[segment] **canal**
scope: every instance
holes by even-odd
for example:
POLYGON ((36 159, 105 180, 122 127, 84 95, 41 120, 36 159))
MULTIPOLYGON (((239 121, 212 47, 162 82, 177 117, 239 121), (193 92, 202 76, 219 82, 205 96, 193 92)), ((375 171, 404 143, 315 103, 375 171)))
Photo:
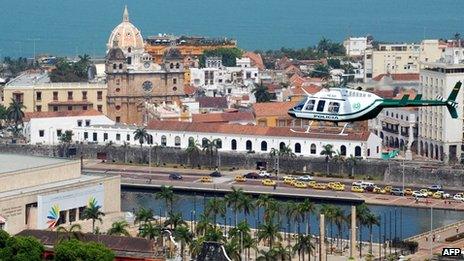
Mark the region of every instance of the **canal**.
MULTIPOLYGON (((388 240, 396 237, 402 239, 422 233, 430 230, 431 214, 431 210, 425 208, 403 207, 368 205, 372 212, 381 217, 380 221, 380 226, 375 226, 373 230, 373 238, 375 242, 388 240)), ((155 199, 154 191, 139 190, 124 188, 121 193, 122 197, 122 211, 135 211, 142 207, 152 209, 156 215, 160 216, 164 215, 165 204, 163 200, 155 199)), ((205 205, 208 200, 214 197, 214 194, 182 193, 176 192, 176 200, 173 208, 175 212, 180 212, 185 220, 196 220, 203 211, 205 205)), ((458 221, 464 219, 464 211, 433 209, 433 228, 444 226, 458 221)), ((257 227, 262 221, 263 213, 263 209, 259 208, 246 217, 243 213, 239 213, 238 218, 239 221, 246 219, 252 227, 257 227)), ((281 230, 288 232, 297 232, 299 228, 295 222, 289 220, 282 214, 281 221, 281 230)), ((235 216, 232 209, 228 208, 226 217, 218 219, 219 224, 233 224, 235 216)), ((311 233, 317 235, 319 230, 318 217, 313 214, 310 218, 311 233)), ((342 203, 336 203, 335 205, 343 209, 347 216, 350 212, 350 206, 342 203)), ((363 240, 367 240, 369 236, 368 227, 362 229, 362 236, 363 240)), ((344 238, 348 238, 348 226, 346 223, 342 229, 342 234, 344 238)), ((304 233, 306 226, 306 221, 300 224, 300 231, 304 233)), ((319 208, 324 203, 315 201, 316 206, 319 208)), ((336 235, 337 229, 335 225, 333 227, 333 234, 336 235)), ((327 232, 330 236, 330 225, 327 225, 327 232)), ((280 198, 279 201, 287 201, 280 198)))

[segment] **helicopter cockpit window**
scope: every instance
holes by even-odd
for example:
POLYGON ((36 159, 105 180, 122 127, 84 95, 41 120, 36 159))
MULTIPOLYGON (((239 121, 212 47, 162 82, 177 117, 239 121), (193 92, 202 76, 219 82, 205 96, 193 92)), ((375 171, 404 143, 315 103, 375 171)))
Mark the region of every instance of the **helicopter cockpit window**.
POLYGON ((315 102, 315 100, 309 100, 305 108, 305 110, 310 111, 314 110, 315 102))
POLYGON ((301 111, 302 110, 304 105, 305 105, 307 98, 305 98, 301 100, 294 108, 294 110, 299 111, 301 111))
POLYGON ((325 104, 325 100, 319 100, 317 107, 317 111, 322 112, 324 110, 325 104))
POLYGON ((336 102, 330 102, 328 108, 328 112, 333 113, 337 113, 339 112, 340 104, 336 102))

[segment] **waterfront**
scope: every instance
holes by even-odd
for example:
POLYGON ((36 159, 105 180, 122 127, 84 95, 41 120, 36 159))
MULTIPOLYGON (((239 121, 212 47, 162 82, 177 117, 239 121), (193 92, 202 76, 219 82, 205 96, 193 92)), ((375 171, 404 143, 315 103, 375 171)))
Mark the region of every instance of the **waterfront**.
POLYGON ((2 32, 0 39, 0 56, 33 56, 35 38, 36 53, 48 52, 59 55, 71 55, 87 53, 93 56, 103 56, 108 35, 115 24, 119 23, 123 6, 127 3, 134 23, 141 29, 144 36, 162 33, 232 37, 237 39, 240 47, 252 50, 286 47, 304 47, 315 44, 323 36, 339 42, 349 35, 363 35, 370 34, 382 41, 418 42, 424 38, 448 38, 461 31, 464 20, 460 12, 461 0, 442 0, 439 4, 432 0, 415 1, 411 0, 395 0, 391 1, 371 0, 337 0, 333 1, 315 0, 308 1, 298 0, 285 1, 273 0, 257 0, 253 1, 237 0, 231 2, 226 0, 176 1, 144 0, 133 2, 123 0, 111 1, 106 0, 96 1, 68 1, 46 0, 30 1, 24 0, 12 1, 0 0, 2 9, 9 12, 4 12, 0 25, 2 32))
MULTIPOLYGON (((384 206, 377 206, 369 205, 369 208, 377 215, 381 215, 382 219, 386 216, 386 221, 382 220, 382 235, 386 235, 385 239, 394 238, 396 233, 397 238, 405 238, 422 233, 430 229, 430 209, 404 207, 384 206), (394 224, 396 219, 396 230, 394 224)), ((143 192, 134 190, 123 189, 121 202, 122 206, 122 211, 131 211, 139 209, 140 207, 151 208, 158 215, 164 215, 164 201, 155 199, 154 193, 143 192)), ((189 220, 198 218, 204 208, 206 201, 214 196, 210 194, 206 195, 182 193, 176 193, 177 199, 174 205, 174 211, 182 213, 184 219, 189 220)), ((433 228, 441 227, 458 221, 464 219, 464 212, 451 210, 437 210, 433 209, 433 228)), ((252 227, 256 227, 263 214, 263 208, 250 214, 247 218, 252 227)), ((284 217, 280 227, 284 231, 298 232, 297 226, 294 222, 290 222, 284 217)), ((317 217, 313 215, 311 218, 311 233, 318 234, 318 222, 317 217)), ((228 224, 233 223, 234 218, 232 211, 228 208, 226 220, 228 224)), ((379 236, 378 226, 373 229, 373 237, 374 241, 378 242, 379 236)), ((338 204, 345 212, 346 215, 349 211, 349 205, 338 204)), ((368 229, 364 227, 362 237, 366 240, 369 234, 368 229)), ((242 220, 246 217, 240 213, 237 220, 242 220)), ((344 226, 344 237, 348 238, 347 229, 344 226)), ((300 227, 302 233, 306 226, 303 222, 300 227)), ((220 218, 219 222, 224 225, 224 219, 220 218)), ((319 208, 321 205, 315 202, 319 208)), ((336 230, 334 225, 334 235, 336 230)))

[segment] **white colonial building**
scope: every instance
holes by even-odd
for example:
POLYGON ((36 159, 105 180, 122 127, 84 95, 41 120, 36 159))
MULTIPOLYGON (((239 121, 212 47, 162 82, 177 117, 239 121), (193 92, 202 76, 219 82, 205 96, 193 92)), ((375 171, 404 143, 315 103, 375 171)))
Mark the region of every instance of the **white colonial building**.
MULTIPOLYGON (((266 127, 245 125, 206 123, 197 123, 173 121, 153 121, 146 127, 150 138, 144 146, 157 145, 182 149, 187 149, 190 140, 202 144, 208 140, 221 139, 219 151, 232 152, 240 152, 269 153, 272 148, 278 149, 288 145, 297 156, 310 156, 319 157, 324 145, 332 143, 334 151, 338 151, 341 155, 365 158, 381 158, 381 139, 371 132, 352 133, 345 135, 296 133, 287 128, 266 127)), ((73 139, 80 142, 90 142, 104 145, 109 142, 121 145, 126 142, 132 145, 139 145, 139 141, 134 139, 134 131, 139 127, 127 125, 95 125, 91 126, 75 127, 73 139)))
POLYGON ((73 111, 51 112, 36 112, 26 113, 25 115, 23 132, 29 144, 41 144, 52 145, 60 143, 60 136, 68 130, 72 130, 76 127, 84 127, 96 124, 114 124, 114 121, 111 120, 106 116, 100 112, 93 110, 89 110, 85 111, 73 111))
POLYGON ((350 37, 345 40, 344 39, 343 46, 344 46, 346 51, 346 55, 351 57, 356 56, 363 56, 365 51, 368 47, 371 47, 368 41, 367 37, 350 37))

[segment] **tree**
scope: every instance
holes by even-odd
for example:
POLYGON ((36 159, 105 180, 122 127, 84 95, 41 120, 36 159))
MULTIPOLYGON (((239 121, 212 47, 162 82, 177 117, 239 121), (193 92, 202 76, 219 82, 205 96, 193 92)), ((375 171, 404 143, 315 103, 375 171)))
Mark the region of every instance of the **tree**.
POLYGON ((162 235, 162 228, 160 225, 151 223, 152 222, 146 222, 140 226, 138 236, 152 240, 162 235))
POLYGON ((21 124, 22 126, 24 115, 24 111, 22 110, 26 109, 22 102, 12 98, 8 108, 7 111, 7 118, 14 123, 14 125, 17 129, 21 124))
POLYGON ((79 224, 73 224, 68 228, 67 228, 63 226, 59 226, 56 230, 56 231, 58 234, 59 242, 65 239, 68 240, 74 239, 78 240, 81 238, 82 234, 81 229, 81 225, 79 224))
POLYGON ((327 59, 327 62, 328 66, 329 66, 333 69, 340 69, 341 67, 341 63, 340 59, 327 59))
POLYGON ((340 173, 338 174, 343 175, 343 165, 345 161, 345 157, 340 154, 340 151, 337 150, 336 154, 334 155, 332 160, 334 161, 332 162, 339 163, 340 167, 339 170, 340 168, 340 173))
POLYGON ((168 218, 165 220, 164 225, 165 226, 171 226, 171 229, 175 229, 174 230, 179 226, 183 225, 187 225, 187 223, 183 220, 182 215, 181 213, 175 213, 171 212, 168 214, 168 218))
POLYGON ((192 240, 189 246, 191 257, 192 260, 196 260, 193 258, 195 258, 201 253, 203 246, 204 241, 204 237, 197 237, 192 240))
POLYGON ((340 248, 341 246, 342 235, 342 231, 343 223, 344 225, 347 221, 347 219, 343 211, 340 207, 334 207, 333 209, 332 218, 337 228, 338 234, 338 241, 340 244, 340 248))
MULTIPOLYGON (((296 238, 296 242, 293 248, 294 253, 298 252, 298 255, 301 256, 303 261, 305 260, 305 256, 307 252, 310 256, 313 250, 314 251, 315 248, 312 242, 311 241, 311 235, 306 235, 298 234, 296 238)), ((308 260, 310 259, 309 257, 308 260)))
POLYGON ((238 206, 237 206, 239 210, 243 211, 243 212, 245 215, 245 221, 247 220, 246 217, 255 209, 254 202, 253 198, 249 195, 243 194, 243 196, 239 198, 238 206))
POLYGON ((110 261, 114 260, 115 255, 111 250, 99 243, 93 242, 82 242, 74 239, 67 241, 63 241, 58 244, 54 247, 55 261, 67 261, 71 260, 90 261, 96 260, 103 261, 110 261))
POLYGON ((60 142, 68 144, 72 141, 72 136, 74 135, 72 131, 73 130, 66 130, 59 138, 60 142))
POLYGON ((211 218, 203 213, 204 214, 201 214, 196 224, 195 229, 197 231, 195 231, 197 235, 201 235, 204 236, 207 231, 212 227, 211 222, 211 218))
POLYGON ((272 248, 268 250, 261 250, 259 251, 260 255, 256 260, 259 261, 273 261, 277 260, 277 258, 278 252, 274 249, 272 248))
POLYGON ((289 157, 293 158, 296 157, 296 154, 294 153, 293 152, 290 146, 291 145, 286 145, 280 148, 279 149, 278 155, 280 156, 289 157))
POLYGON ((262 83, 258 85, 252 90, 252 92, 255 96, 257 104, 258 103, 268 102, 270 101, 272 97, 268 90, 268 87, 264 85, 262 83))
POLYGON ((226 195, 225 198, 226 203, 228 207, 232 207, 235 216, 234 220, 235 226, 237 226, 237 222, 238 216, 237 218, 239 207, 239 206, 241 199, 244 195, 243 189, 239 188, 240 189, 236 189, 235 187, 232 187, 232 192, 226 195))
POLYGON ((339 43, 335 43, 330 40, 323 37, 318 43, 316 48, 319 53, 325 56, 337 56, 345 55, 345 49, 343 45, 339 43))
POLYGON ((334 206, 332 205, 323 204, 320 210, 321 214, 324 214, 325 218, 329 224, 330 228, 330 239, 331 237, 330 244, 330 250, 332 254, 333 238, 333 227, 335 211, 336 211, 334 206))
POLYGON ((106 215, 101 210, 101 206, 99 205, 97 205, 97 201, 94 199, 90 201, 88 205, 84 210, 83 214, 84 218, 85 219, 89 220, 90 218, 92 221, 92 230, 95 234, 95 223, 97 220, 101 222, 99 223, 102 223, 102 217, 106 215))
MULTIPOLYGON (((231 240, 240 243, 241 245, 242 243, 244 248, 248 248, 252 247, 253 243, 253 241, 251 235, 251 230, 249 224, 245 221, 247 220, 243 220, 234 227, 230 229, 228 233, 231 240)), ((240 250, 240 255, 241 253, 241 248, 240 250)))
POLYGON ((228 257, 233 260, 241 260, 241 252, 240 254, 241 248, 240 241, 234 240, 229 240, 224 244, 224 248, 226 252, 228 257))
POLYGON ((140 146, 142 149, 142 146, 145 142, 149 140, 149 135, 146 130, 145 128, 138 128, 133 132, 134 136, 134 139, 139 141, 140 146))
POLYGON ((268 243, 269 248, 273 248, 275 240, 280 240, 283 238, 282 237, 279 230, 280 229, 278 224, 271 222, 266 221, 259 226, 259 229, 257 235, 259 241, 267 241, 268 243))
POLYGON ((327 65, 320 63, 316 63, 310 73, 310 76, 313 77, 321 78, 325 80, 326 80, 330 79, 331 75, 330 73, 330 69, 327 65))
POLYGON ((128 230, 129 226, 129 224, 124 220, 120 220, 122 221, 117 221, 112 223, 111 227, 107 232, 108 235, 123 236, 128 236, 129 238, 130 234, 128 230))
POLYGON ((331 144, 327 144, 323 146, 323 149, 320 154, 324 156, 325 156, 326 164, 326 172, 328 176, 329 174, 329 160, 332 159, 335 152, 333 149, 333 145, 331 144))
POLYGON ((160 199, 165 201, 165 217, 169 216, 168 215, 168 208, 170 213, 172 212, 173 202, 175 200, 175 196, 173 191, 173 187, 172 186, 168 186, 162 185, 159 191, 155 193, 155 199, 160 199))
POLYGON ((243 53, 243 51, 237 48, 216 48, 218 49, 208 50, 204 51, 202 55, 200 57, 200 67, 205 67, 205 63, 206 57, 221 57, 222 59, 222 65, 224 66, 231 67, 236 66, 236 58, 241 58, 243 53))
POLYGON ((8 113, 7 113, 8 111, 6 107, 2 105, 0 105, 0 130, 3 129, 3 122, 7 120, 8 118, 8 113))
POLYGON ((310 227, 311 218, 311 214, 315 213, 317 210, 315 204, 308 199, 305 199, 303 202, 299 203, 299 207, 301 212, 306 215, 307 225, 306 230, 306 234, 311 235, 311 229, 310 231, 311 225, 310 227))
POLYGON ((263 207, 264 209, 264 220, 266 221, 270 221, 274 217, 275 213, 277 210, 277 205, 275 200, 268 195, 260 195, 257 200, 256 203, 257 207, 263 207))
POLYGON ((358 164, 356 163, 360 160, 356 157, 355 157, 351 154, 350 153, 350 157, 349 157, 345 160, 349 163, 348 164, 351 168, 351 174, 350 174, 352 178, 354 175, 354 167, 358 164))
POLYGON ((287 217, 288 218, 296 222, 297 226, 297 230, 299 234, 300 232, 301 221, 304 219, 304 214, 301 207, 300 207, 299 203, 292 202, 288 202, 286 209, 286 213, 287 217))
POLYGON ((16 236, 10 237, 7 233, 3 233, 2 238, 3 242, 0 243, 4 245, 3 247, 0 247, 0 260, 28 261, 38 261, 42 260, 42 256, 45 250, 41 242, 33 237, 28 237, 16 236))
POLYGON ((225 236, 224 238, 223 232, 220 228, 214 227, 210 227, 206 232, 204 238, 205 241, 220 242, 224 242, 225 240, 225 236))
MULTIPOLYGON (((362 239, 362 227, 367 224, 368 224, 368 217, 371 213, 369 208, 368 208, 366 204, 362 203, 364 204, 358 205, 356 207, 356 216, 357 222, 359 229, 359 241, 361 245, 362 239)), ((362 256, 362 247, 360 247, 360 256, 362 256)), ((351 213, 348 217, 351 219, 351 213)))
POLYGON ((152 220, 153 220, 153 210, 148 208, 143 208, 143 207, 139 209, 135 214, 134 224, 140 223, 144 224, 152 220))
POLYGON ((214 218, 213 219, 213 224, 215 228, 217 224, 217 217, 218 215, 222 217, 224 217, 226 213, 226 206, 224 200, 214 197, 214 198, 209 200, 206 205, 205 210, 204 212, 206 216, 214 218))
POLYGON ((192 168, 194 165, 194 164, 192 160, 192 157, 198 157, 198 154, 199 156, 201 150, 200 150, 199 146, 201 146, 195 140, 191 139, 189 139, 188 144, 188 146, 185 151, 187 151, 186 152, 188 156, 189 164, 192 168))
POLYGON ((365 225, 367 225, 369 229, 369 233, 370 249, 370 253, 372 253, 373 249, 372 250, 373 242, 373 226, 379 226, 380 224, 380 217, 370 212, 366 215, 364 222, 365 220, 365 225))
POLYGON ((214 154, 216 153, 217 155, 218 151, 218 148, 220 148, 221 140, 219 139, 215 139, 211 141, 208 139, 204 138, 202 146, 202 150, 208 155, 209 155, 210 167, 212 167, 213 163, 214 154))
POLYGON ((52 70, 49 75, 52 82, 83 82, 88 80, 88 76, 87 72, 90 65, 91 65, 90 56, 86 54, 78 57, 80 61, 74 62, 62 57, 58 58, 55 65, 55 69, 52 70))
POLYGON ((189 231, 188 227, 184 226, 179 226, 175 228, 173 234, 175 241, 180 242, 181 248, 181 260, 185 260, 184 259, 185 246, 190 244, 192 242, 193 238, 193 234, 189 231))

